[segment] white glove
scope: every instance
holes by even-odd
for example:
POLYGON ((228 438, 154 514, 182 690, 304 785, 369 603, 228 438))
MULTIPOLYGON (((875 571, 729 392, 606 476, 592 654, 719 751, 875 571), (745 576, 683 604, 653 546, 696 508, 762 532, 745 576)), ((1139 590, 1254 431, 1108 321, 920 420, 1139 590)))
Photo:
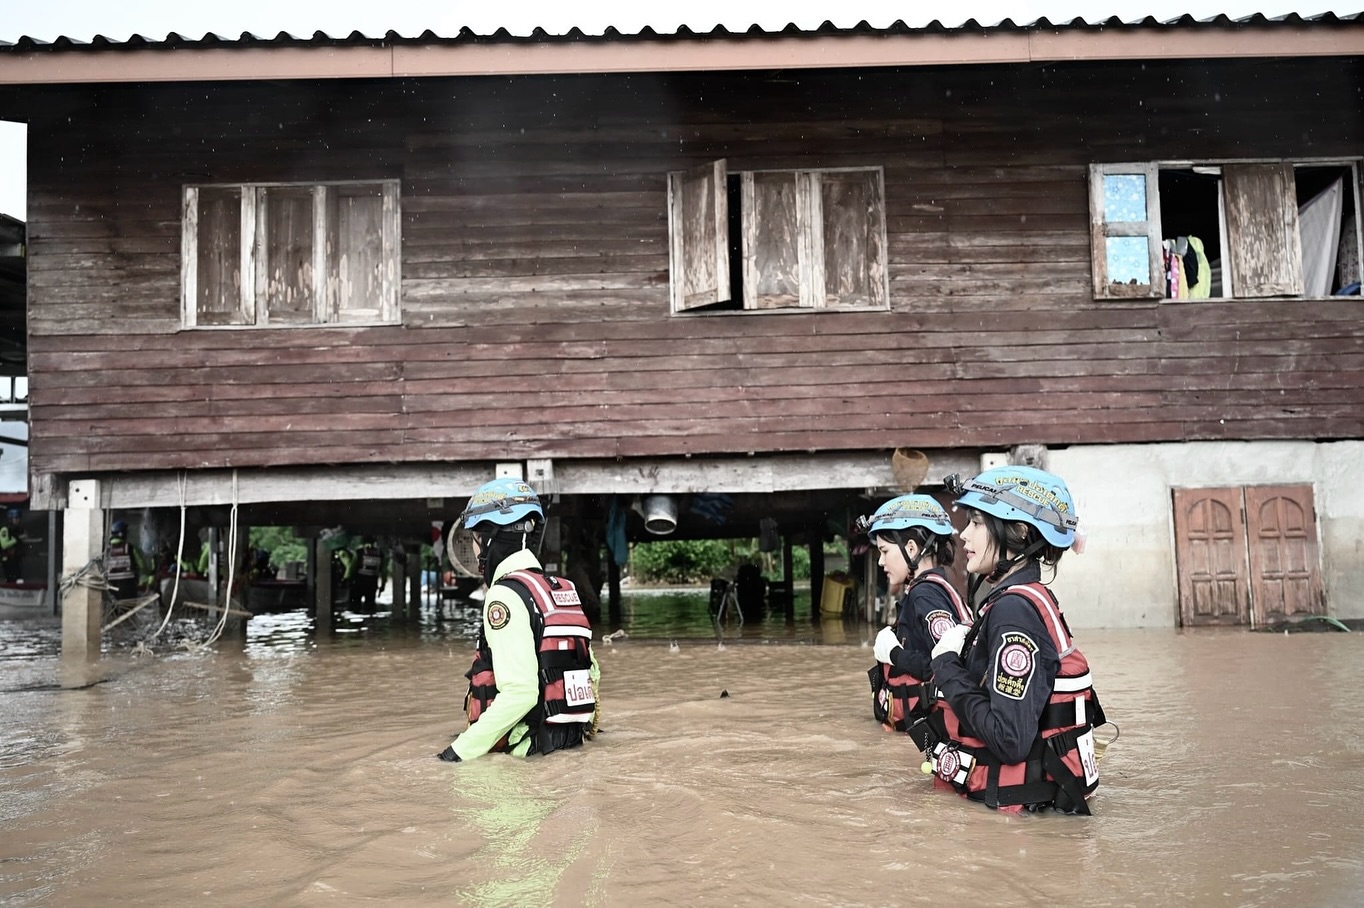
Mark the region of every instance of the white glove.
POLYGON ((887 663, 891 661, 890 656, 893 649, 902 645, 892 629, 888 626, 881 629, 874 641, 874 657, 878 662, 887 663))
POLYGON ((969 625, 956 624, 944 632, 932 649, 931 656, 933 660, 946 653, 951 653, 955 655, 959 655, 970 629, 969 625))

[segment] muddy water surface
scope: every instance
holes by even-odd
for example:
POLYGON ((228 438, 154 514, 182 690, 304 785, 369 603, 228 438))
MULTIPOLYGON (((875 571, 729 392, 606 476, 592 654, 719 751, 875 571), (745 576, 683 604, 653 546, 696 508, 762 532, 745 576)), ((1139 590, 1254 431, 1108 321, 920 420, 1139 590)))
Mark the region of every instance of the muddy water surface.
POLYGON ((433 757, 459 727, 470 620, 448 616, 412 629, 356 620, 318 641, 301 614, 253 620, 248 638, 208 654, 170 653, 133 660, 112 653, 94 673, 62 669, 53 655, 56 626, 0 626, 0 904, 435 905, 953 905, 1359 905, 1364 897, 1364 700, 1364 633, 1268 635, 1241 632, 1089 631, 1079 635, 1121 736, 1105 755, 1094 817, 1002 816, 932 788, 908 739, 884 733, 870 717, 861 629, 751 628, 718 647, 714 639, 632 636, 598 647, 604 674, 603 734, 585 749, 527 761, 501 756, 450 766, 433 757))

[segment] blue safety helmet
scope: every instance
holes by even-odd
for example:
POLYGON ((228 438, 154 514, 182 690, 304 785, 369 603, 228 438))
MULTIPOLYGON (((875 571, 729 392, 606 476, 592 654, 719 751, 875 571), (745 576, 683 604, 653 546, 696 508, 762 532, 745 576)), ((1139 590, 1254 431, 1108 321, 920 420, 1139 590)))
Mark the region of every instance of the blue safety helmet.
POLYGON ((126 521, 122 520, 117 520, 112 523, 111 530, 112 534, 115 535, 121 536, 127 533, 128 525, 126 521))
POLYGON ((904 530, 914 526, 919 526, 937 534, 950 536, 953 532, 953 526, 945 509, 934 499, 925 495, 903 495, 890 500, 881 505, 870 518, 864 518, 866 533, 874 538, 878 532, 904 530))
POLYGON ((7 511, 7 518, 13 520, 21 517, 21 511, 17 508, 8 508, 7 511))
POLYGON ((954 474, 944 480, 950 493, 956 496, 956 504, 985 512, 1007 521, 1020 521, 1036 527, 1047 542, 1062 549, 1069 548, 1074 541, 1078 519, 1072 497, 1063 480, 1053 474, 1029 466, 1008 466, 989 469, 963 483, 954 474))
POLYGON ((484 523, 492 523, 499 527, 507 527, 532 518, 543 520, 544 513, 535 491, 523 479, 501 478, 488 482, 475 491, 461 517, 461 524, 468 530, 484 523))

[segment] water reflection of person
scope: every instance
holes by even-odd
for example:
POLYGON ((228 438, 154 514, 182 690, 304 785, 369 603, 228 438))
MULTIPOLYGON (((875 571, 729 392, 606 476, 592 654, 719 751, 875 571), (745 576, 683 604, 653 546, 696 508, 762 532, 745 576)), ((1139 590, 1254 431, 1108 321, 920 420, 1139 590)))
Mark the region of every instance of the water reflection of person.
POLYGON ((958 626, 943 634, 931 653, 934 681, 948 705, 926 719, 928 755, 937 778, 971 799, 1011 812, 1054 807, 1069 812, 1089 814, 1086 800, 1098 785, 1093 729, 1105 721, 1092 685, 1087 659, 1076 648, 1056 600, 1041 578, 1043 564, 1053 569, 1076 540, 1077 517, 1070 492, 1060 477, 1028 466, 989 469, 963 484, 953 475, 945 481, 958 506, 967 508, 970 520, 961 534, 973 591, 982 577, 994 586, 981 605, 975 627, 958 626))
POLYGON ((878 554, 878 564, 887 577, 888 588, 904 587, 904 592, 898 602, 895 627, 883 627, 874 641, 874 653, 877 663, 869 672, 873 694, 873 715, 890 729, 903 732, 914 722, 927 716, 937 696, 927 685, 931 676, 930 651, 945 632, 956 624, 970 624, 971 614, 944 571, 954 560, 953 526, 946 511, 933 498, 923 495, 902 495, 883 504, 865 523, 868 535, 878 554))
POLYGON ((455 763, 498 750, 523 756, 579 746, 596 731, 599 671, 590 643, 592 632, 572 582, 546 575, 533 550, 544 527, 544 514, 534 490, 522 480, 498 479, 481 486, 473 495, 461 519, 465 528, 472 531, 479 569, 488 588, 484 596, 482 625, 465 702, 470 725, 438 757, 455 763))

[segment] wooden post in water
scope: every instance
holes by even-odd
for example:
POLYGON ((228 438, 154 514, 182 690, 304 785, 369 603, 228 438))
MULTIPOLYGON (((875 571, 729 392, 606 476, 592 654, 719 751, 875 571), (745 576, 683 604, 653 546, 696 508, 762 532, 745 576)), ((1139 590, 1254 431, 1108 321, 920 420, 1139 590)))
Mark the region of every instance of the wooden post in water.
POLYGON ((332 584, 331 553, 323 539, 319 537, 314 540, 315 556, 315 630, 320 635, 330 635, 333 621, 333 593, 332 584))
POLYGON ((621 576, 620 567, 615 560, 614 556, 608 554, 607 560, 608 578, 608 609, 609 619, 612 625, 619 626, 622 616, 622 606, 620 586, 621 576))
POLYGON ((823 523, 816 523, 807 526, 807 541, 810 557, 810 576, 812 613, 811 620, 815 623, 820 622, 824 578, 823 523))
POLYGON ((794 548, 790 531, 783 533, 782 544, 783 574, 786 599, 786 613, 789 620, 794 619, 794 548))
POLYGON ((877 590, 876 575, 878 568, 873 553, 878 551, 873 545, 865 554, 864 590, 866 621, 869 625, 876 623, 875 607, 877 590))
POLYGON ((416 618, 420 616, 423 603, 422 594, 422 582, 423 574, 420 547, 407 544, 404 548, 404 557, 407 568, 409 589, 408 612, 411 617, 416 618))
POLYGON ((406 558, 400 555, 400 557, 390 557, 390 584, 392 599, 391 612, 393 617, 397 619, 403 619, 407 618, 408 608, 407 595, 408 591, 406 558))
MULTIPOLYGON (((100 486, 96 480, 81 480, 70 483, 67 506, 64 517, 62 577, 71 577, 84 570, 90 562, 102 554, 104 547, 103 527, 105 514, 100 506, 100 486)), ((71 585, 62 598, 62 655, 64 660, 97 661, 100 653, 103 591, 78 582, 71 585)))

